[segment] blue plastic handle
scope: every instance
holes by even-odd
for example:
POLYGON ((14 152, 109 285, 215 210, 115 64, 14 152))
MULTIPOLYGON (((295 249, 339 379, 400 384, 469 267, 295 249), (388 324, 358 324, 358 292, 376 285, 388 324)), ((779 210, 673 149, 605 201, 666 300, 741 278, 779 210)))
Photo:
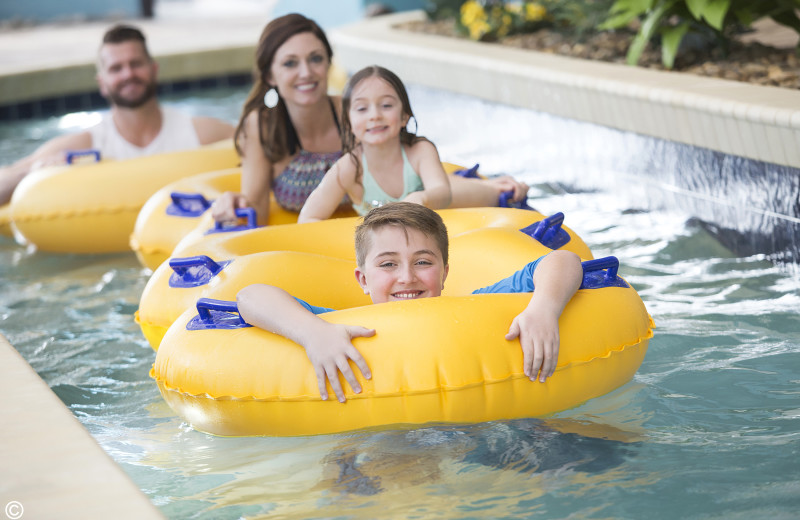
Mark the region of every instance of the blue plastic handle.
POLYGON ((479 164, 480 163, 476 163, 473 167, 466 169, 461 169, 454 172, 452 174, 465 178, 479 178, 478 172, 479 164))
POLYGON ((170 195, 172 202, 166 209, 166 213, 170 215, 184 217, 198 217, 211 207, 211 202, 200 193, 172 192, 170 195))
POLYGON ((86 150, 68 151, 66 154, 66 160, 67 164, 73 164, 74 160, 78 158, 89 156, 94 156, 94 162, 99 162, 101 159, 101 155, 99 150, 91 149, 86 150))
POLYGON ((175 288, 181 288, 196 287, 205 285, 229 264, 232 260, 223 261, 217 262, 205 255, 197 255, 199 256, 171 258, 169 261, 169 265, 174 271, 169 280, 169 286, 175 288))
POLYGON ((498 207, 507 208, 512 208, 529 210, 533 210, 532 206, 528 206, 527 198, 515 203, 511 201, 514 193, 513 190, 500 193, 498 200, 498 207))
POLYGON ((562 227, 564 215, 561 211, 519 230, 551 249, 558 249, 566 244, 571 240, 571 236, 562 227))
POLYGON ((619 260, 613 256, 610 256, 582 262, 584 277, 580 289, 592 289, 608 287, 630 287, 622 278, 617 276, 619 265, 619 260))
POLYGON ((230 313, 235 313, 242 324, 246 323, 239 313, 237 303, 233 301, 218 300, 204 297, 197 300, 196 307, 198 313, 202 320, 207 322, 211 320, 211 311, 214 311, 230 313))
POLYGON ((250 229, 255 229, 257 227, 257 216, 254 208, 250 207, 245 208, 240 208, 235 210, 236 217, 240 218, 244 218, 248 221, 244 225, 232 226, 226 226, 220 222, 215 222, 215 227, 208 231, 207 233, 212 233, 236 231, 240 231, 250 229))
POLYGON ((232 301, 218 300, 204 297, 197 300, 196 307, 198 314, 192 318, 186 326, 187 330, 231 329, 243 328, 252 326, 245 322, 238 310, 237 302, 232 301))

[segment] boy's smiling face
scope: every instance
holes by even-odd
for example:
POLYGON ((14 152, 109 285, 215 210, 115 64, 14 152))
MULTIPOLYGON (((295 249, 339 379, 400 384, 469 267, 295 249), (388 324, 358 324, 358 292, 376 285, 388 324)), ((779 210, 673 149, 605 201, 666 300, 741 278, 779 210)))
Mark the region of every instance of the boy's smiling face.
POLYGON ((397 225, 387 225, 369 232, 369 249, 366 255, 363 267, 356 268, 355 275, 358 282, 374 303, 440 296, 449 268, 444 262, 442 253, 434 239, 415 229, 407 229, 397 225))

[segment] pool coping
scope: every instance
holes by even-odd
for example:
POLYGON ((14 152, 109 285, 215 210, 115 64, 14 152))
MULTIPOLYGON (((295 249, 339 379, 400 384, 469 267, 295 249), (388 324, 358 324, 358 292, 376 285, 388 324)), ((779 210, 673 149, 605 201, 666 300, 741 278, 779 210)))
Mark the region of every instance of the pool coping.
POLYGON ((411 11, 368 19, 329 31, 338 61, 349 73, 376 62, 394 71, 406 82, 466 94, 491 101, 540 111, 567 118, 579 120, 785 166, 800 167, 800 91, 680 73, 561 56, 471 40, 411 32, 397 28, 398 24, 427 19, 424 11, 411 11))
MULTIPOLYGON (((44 24, 28 28, 0 31, 0 107, 63 96, 97 92, 96 73, 97 50, 105 32, 113 24, 110 20, 70 25, 44 24)), ((134 20, 115 20, 122 23, 130 23, 142 29, 147 39, 149 49, 159 66, 159 85, 200 79, 252 73, 255 47, 264 24, 264 17, 235 17, 134 20)))
POLYGON ((3 462, 3 471, 0 477, 0 501, 8 518, 19 511, 17 504, 23 508, 18 518, 39 518, 80 519, 91 518, 138 519, 165 518, 160 511, 100 446, 74 415, 1 333, 0 336, 0 395, 4 396, 0 408, 5 423, 0 430, 0 458, 3 462))

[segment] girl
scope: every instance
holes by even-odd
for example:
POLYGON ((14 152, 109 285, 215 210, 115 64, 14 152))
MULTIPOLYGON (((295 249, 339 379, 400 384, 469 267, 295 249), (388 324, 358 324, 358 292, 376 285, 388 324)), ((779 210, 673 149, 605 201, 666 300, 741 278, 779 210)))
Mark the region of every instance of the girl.
POLYGON ((428 140, 408 131, 406 127, 413 115, 405 88, 400 79, 393 72, 378 66, 370 66, 356 73, 347 84, 342 100, 343 155, 326 174, 318 188, 311 193, 299 216, 298 223, 328 219, 339 205, 345 195, 349 196, 354 209, 362 216, 372 208, 393 201, 401 200, 418 203, 433 209, 446 208, 451 202, 450 185, 434 145, 428 140))

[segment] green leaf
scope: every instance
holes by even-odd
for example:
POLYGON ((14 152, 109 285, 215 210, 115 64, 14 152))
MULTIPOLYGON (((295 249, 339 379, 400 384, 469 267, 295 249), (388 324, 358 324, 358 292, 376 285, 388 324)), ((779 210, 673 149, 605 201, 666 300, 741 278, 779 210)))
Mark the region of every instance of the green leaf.
POLYGON ((708 23, 711 26, 718 31, 722 31, 724 19, 730 6, 730 0, 710 0, 703 12, 703 17, 708 23))
POLYGON ((615 29, 625 27, 633 20, 644 14, 651 9, 652 5, 655 0, 616 0, 609 11, 610 16, 597 27, 602 30, 615 29))
POLYGON ((688 9, 691 13, 694 18, 699 21, 701 20, 709 0, 685 0, 686 5, 688 9))
POLYGON ((740 8, 733 11, 735 16, 739 23, 748 28, 760 15, 755 15, 751 9, 747 8, 740 8))
POLYGON ((640 30, 634 38, 629 48, 626 58, 626 62, 630 65, 636 65, 646 45, 654 35, 660 23, 670 8, 679 0, 667 0, 657 5, 655 9, 651 10, 643 22, 640 30))
POLYGON ((673 69, 675 59, 682 39, 688 30, 690 25, 688 21, 686 21, 677 26, 665 28, 661 30, 662 38, 662 62, 667 69, 673 69))

